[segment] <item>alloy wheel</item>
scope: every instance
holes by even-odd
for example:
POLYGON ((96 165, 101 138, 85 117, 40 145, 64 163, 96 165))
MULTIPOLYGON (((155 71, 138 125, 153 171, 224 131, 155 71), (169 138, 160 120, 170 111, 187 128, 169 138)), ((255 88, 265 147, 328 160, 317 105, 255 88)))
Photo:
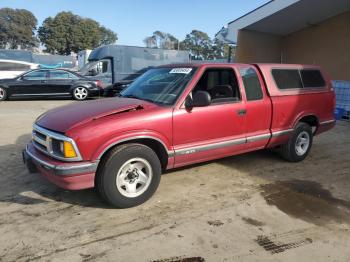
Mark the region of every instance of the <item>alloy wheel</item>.
POLYGON ((5 90, 2 88, 0 88, 0 99, 3 99, 5 96, 5 90))
POLYGON ((87 92, 86 88, 82 87, 77 87, 74 91, 74 95, 77 99, 82 100, 83 100, 88 96, 88 92, 87 92))
POLYGON ((153 173, 152 168, 149 162, 142 158, 132 158, 124 163, 118 172, 116 179, 116 185, 119 192, 124 196, 129 198, 133 198, 142 195, 146 191, 149 186, 151 182, 153 173))
POLYGON ((310 136, 308 132, 304 131, 298 135, 298 136, 296 140, 295 146, 295 150, 297 155, 300 156, 304 155, 307 151, 309 147, 310 143, 310 136))

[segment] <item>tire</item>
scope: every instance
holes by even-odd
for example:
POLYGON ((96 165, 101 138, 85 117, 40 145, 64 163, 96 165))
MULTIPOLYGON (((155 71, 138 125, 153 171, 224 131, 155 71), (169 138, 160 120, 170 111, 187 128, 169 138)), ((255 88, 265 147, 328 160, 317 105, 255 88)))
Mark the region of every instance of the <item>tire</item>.
POLYGON ((141 144, 124 144, 113 149, 102 159, 96 174, 96 186, 99 193, 105 201, 106 201, 111 205, 118 208, 127 208, 136 206, 141 204, 148 200, 154 193, 159 186, 161 174, 161 166, 160 161, 155 152, 150 148, 141 144))
POLYGON ((305 159, 309 153, 311 149, 313 140, 312 127, 306 123, 300 122, 296 126, 292 135, 287 143, 281 146, 281 153, 283 158, 288 161, 293 162, 297 162, 301 161, 305 159))
POLYGON ((7 92, 5 88, 1 87, 0 88, 0 101, 4 101, 7 100, 7 92))
POLYGON ((80 86, 76 87, 75 87, 72 92, 73 99, 80 101, 82 101, 87 99, 89 95, 89 92, 87 88, 80 86))

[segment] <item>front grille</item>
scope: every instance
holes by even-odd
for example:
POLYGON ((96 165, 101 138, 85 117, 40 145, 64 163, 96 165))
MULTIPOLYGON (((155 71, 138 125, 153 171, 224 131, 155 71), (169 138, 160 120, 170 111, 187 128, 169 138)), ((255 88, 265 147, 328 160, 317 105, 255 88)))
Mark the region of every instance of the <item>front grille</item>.
POLYGON ((34 134, 36 134, 34 135, 41 139, 45 141, 46 139, 46 135, 42 133, 41 133, 38 131, 34 130, 33 133, 34 134))
POLYGON ((35 129, 34 129, 32 133, 33 143, 36 148, 41 151, 47 154, 50 154, 49 149, 49 145, 50 141, 48 139, 47 135, 35 129))
POLYGON ((35 147, 41 151, 47 152, 48 151, 47 146, 41 144, 34 140, 33 139, 33 143, 35 147))

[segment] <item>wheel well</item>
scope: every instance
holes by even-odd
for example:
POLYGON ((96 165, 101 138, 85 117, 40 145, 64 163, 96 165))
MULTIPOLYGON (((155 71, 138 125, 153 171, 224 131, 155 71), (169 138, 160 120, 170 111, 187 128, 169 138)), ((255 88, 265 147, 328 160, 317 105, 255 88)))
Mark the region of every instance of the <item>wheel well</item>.
POLYGON ((112 147, 105 152, 104 153, 101 158, 102 159, 106 154, 108 152, 117 146, 124 145, 122 144, 135 143, 142 144, 147 146, 153 150, 159 158, 163 172, 166 168, 168 163, 168 155, 167 151, 162 143, 154 139, 150 138, 141 138, 139 139, 134 139, 125 141, 117 144, 112 147))
POLYGON ((89 89, 85 86, 81 84, 77 84, 79 85, 72 86, 70 91, 73 92, 74 90, 75 89, 79 87, 82 87, 88 90, 89 92, 89 89))
POLYGON ((315 133, 318 127, 319 123, 318 118, 316 116, 312 115, 307 115, 309 116, 305 116, 300 119, 299 122, 303 122, 308 124, 312 127, 313 131, 313 133, 315 133))

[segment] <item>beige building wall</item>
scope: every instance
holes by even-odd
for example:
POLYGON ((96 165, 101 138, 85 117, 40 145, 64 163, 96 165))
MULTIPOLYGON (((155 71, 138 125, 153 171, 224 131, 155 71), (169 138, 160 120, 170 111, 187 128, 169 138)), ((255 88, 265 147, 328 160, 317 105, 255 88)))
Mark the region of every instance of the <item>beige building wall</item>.
POLYGON ((250 63, 255 62, 290 63, 313 64, 321 65, 330 75, 332 79, 339 80, 350 80, 350 10, 327 20, 316 25, 312 25, 305 29, 284 37, 244 30, 241 30, 238 35, 238 44, 236 58, 236 62, 250 63))
POLYGON ((281 39, 280 37, 268 34, 251 31, 245 30, 240 30, 238 33, 238 37, 237 41, 238 43, 236 53, 236 61, 244 63, 252 63, 267 62, 280 63, 281 59, 281 39))
POLYGON ((334 17, 323 22, 287 36, 282 39, 282 63, 291 63, 314 64, 321 65, 330 75, 332 79, 343 80, 350 80, 350 11, 334 17))

